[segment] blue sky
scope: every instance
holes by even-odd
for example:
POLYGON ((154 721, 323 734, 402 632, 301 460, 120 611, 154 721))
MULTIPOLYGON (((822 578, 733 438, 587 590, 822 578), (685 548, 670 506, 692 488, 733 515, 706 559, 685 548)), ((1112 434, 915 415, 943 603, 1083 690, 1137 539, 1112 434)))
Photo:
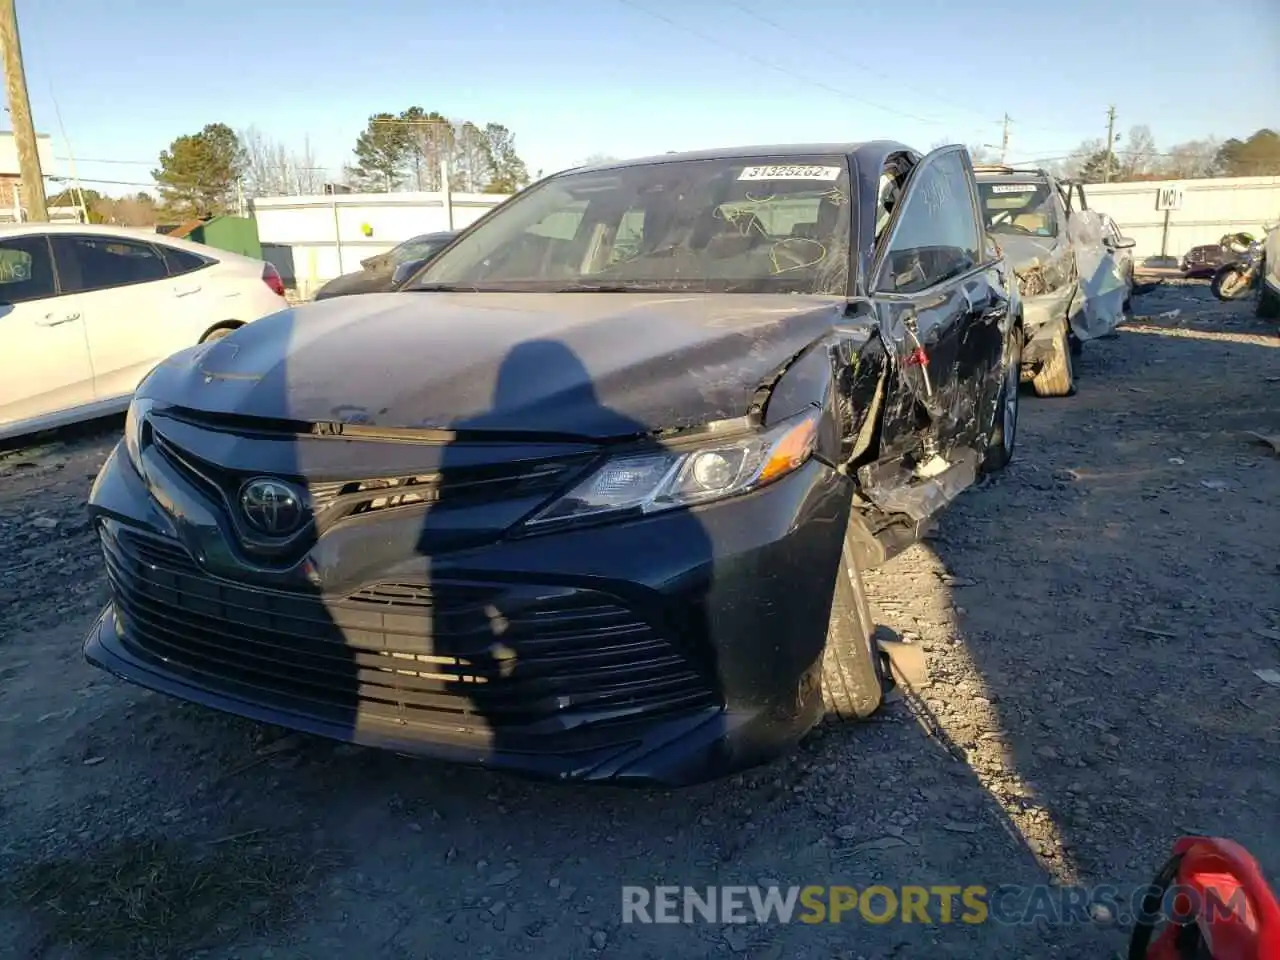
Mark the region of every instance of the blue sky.
MULTIPOLYGON (((1107 105, 1116 104, 1118 130, 1146 122, 1161 146, 1208 135, 1245 136, 1261 126, 1280 127, 1280 2, 1245 0, 1224 7, 1199 0, 1084 0, 1052 5, 1019 0, 872 2, 848 0, 465 0, 140 0, 118 5, 94 0, 17 0, 35 124, 55 138, 55 156, 67 157, 69 140, 81 179, 147 182, 157 154, 176 136, 217 120, 298 145, 308 136, 321 164, 339 170, 370 113, 419 105, 453 117, 507 124, 532 171, 553 172, 595 153, 629 156, 720 145, 890 137, 923 149, 936 142, 998 143, 1002 114, 1013 117, 1010 159, 1063 155, 1083 139, 1105 134, 1107 105)), ((128 186, 101 184, 106 193, 125 192, 128 186)))

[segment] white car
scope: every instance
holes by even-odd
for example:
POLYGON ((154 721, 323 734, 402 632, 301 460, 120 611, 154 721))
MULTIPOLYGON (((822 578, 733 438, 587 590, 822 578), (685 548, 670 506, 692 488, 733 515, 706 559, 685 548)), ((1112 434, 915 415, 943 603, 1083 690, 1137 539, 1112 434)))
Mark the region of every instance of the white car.
POLYGON ((1259 287, 1256 305, 1256 314, 1259 318, 1270 319, 1280 319, 1280 223, 1268 227, 1263 247, 1263 263, 1261 268, 1263 273, 1259 287))
POLYGON ((1117 272, 1126 285, 1124 305, 1126 310, 1130 307, 1130 300, 1135 284, 1135 269, 1133 248, 1136 244, 1133 240, 1124 236, 1115 221, 1108 214, 1101 214, 1103 229, 1103 242, 1116 261, 1117 272))
POLYGON ((275 267, 262 261, 144 230, 79 224, 29 223, 0 227, 0 439, 125 411, 138 382, 158 363, 180 349, 227 334, 242 325, 286 308, 283 284, 275 267))

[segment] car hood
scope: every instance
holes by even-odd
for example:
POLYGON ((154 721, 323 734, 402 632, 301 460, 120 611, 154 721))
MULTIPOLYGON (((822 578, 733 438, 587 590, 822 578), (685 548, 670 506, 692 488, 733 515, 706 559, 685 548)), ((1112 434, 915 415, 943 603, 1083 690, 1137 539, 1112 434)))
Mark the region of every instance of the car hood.
POLYGON ((174 356, 147 379, 139 395, 204 412, 317 423, 345 423, 393 429, 437 428, 568 435, 593 438, 629 436, 745 415, 758 385, 803 348, 832 329, 845 312, 841 298, 776 295, 669 295, 578 293, 550 294, 408 292, 329 300, 293 308, 247 325, 228 337, 174 356))
POLYGON ((325 299, 336 296, 377 292, 384 292, 390 290, 394 267, 364 269, 343 275, 326 282, 316 293, 316 299, 325 299))

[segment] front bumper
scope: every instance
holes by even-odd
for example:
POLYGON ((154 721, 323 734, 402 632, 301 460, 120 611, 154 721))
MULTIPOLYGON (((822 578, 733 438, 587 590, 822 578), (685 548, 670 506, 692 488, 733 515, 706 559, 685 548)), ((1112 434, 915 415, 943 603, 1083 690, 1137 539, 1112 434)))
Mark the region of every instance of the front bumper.
POLYGON ((1050 293, 1023 298, 1024 309, 1023 324, 1025 339, 1022 360, 1024 369, 1038 366, 1052 355, 1055 341, 1061 331, 1061 325, 1066 321, 1075 290, 1074 285, 1066 285, 1050 293))
MULTIPOLYGON (((816 460, 762 491, 697 509, 530 538, 504 540, 427 558, 417 555, 364 577, 361 589, 334 594, 264 585, 245 576, 215 576, 188 546, 194 525, 222 526, 226 551, 236 551, 234 535, 212 505, 171 477, 158 498, 118 448, 100 473, 89 502, 104 548, 113 597, 87 638, 84 652, 91 663, 139 685, 251 719, 396 752, 559 779, 694 783, 765 762, 791 747, 821 716, 820 663, 849 502, 848 480, 816 460)), ((348 528, 341 553, 359 557, 360 541, 348 528)))

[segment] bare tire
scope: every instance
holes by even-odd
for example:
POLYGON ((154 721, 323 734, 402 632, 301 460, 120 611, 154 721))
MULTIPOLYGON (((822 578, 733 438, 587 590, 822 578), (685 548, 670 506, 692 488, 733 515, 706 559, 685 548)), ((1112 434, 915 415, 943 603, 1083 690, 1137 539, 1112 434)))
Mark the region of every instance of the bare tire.
POLYGON ((1067 327, 1064 320, 1055 336, 1051 353, 1044 361, 1031 382, 1037 397, 1067 397, 1075 394, 1074 368, 1067 327))
POLYGON ((1005 371, 997 398, 997 403, 982 465, 982 473, 989 474, 1002 470, 1012 460, 1017 428, 1023 334, 1020 326, 1011 329, 1009 344, 1005 352, 1005 371))
POLYGON ((1231 301, 1243 298, 1249 292, 1249 284, 1243 270, 1235 266, 1224 266, 1215 273, 1211 282, 1211 291, 1216 298, 1222 301, 1231 301))
POLYGON ((836 579, 826 644, 823 657, 823 697, 828 713, 841 720, 863 720, 874 714, 883 702, 883 657, 874 639, 874 625, 850 544, 846 539, 836 579))

